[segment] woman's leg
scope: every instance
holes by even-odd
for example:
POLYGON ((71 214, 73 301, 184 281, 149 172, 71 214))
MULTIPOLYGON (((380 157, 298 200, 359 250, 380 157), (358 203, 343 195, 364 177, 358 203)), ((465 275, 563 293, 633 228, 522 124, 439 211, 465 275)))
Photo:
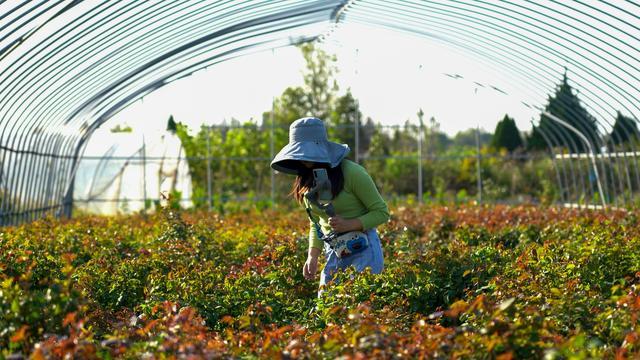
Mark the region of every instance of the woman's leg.
POLYGON ((319 286, 318 297, 322 294, 322 287, 326 285, 332 278, 333 273, 337 272, 338 266, 338 259, 334 251, 330 249, 325 242, 325 256, 327 260, 325 265, 320 275, 320 282, 319 286))
POLYGON ((381 273, 384 268, 384 257, 380 239, 378 235, 377 231, 374 227, 374 229, 370 229, 367 233, 369 237, 370 243, 373 253, 373 258, 371 268, 372 273, 377 274, 381 273))
MULTIPOLYGON (((352 265, 359 273, 369 266, 371 273, 378 274, 382 272, 384 267, 384 262, 380 239, 375 228, 367 230, 367 234, 369 241, 369 246, 363 251, 341 259, 337 257, 334 251, 325 244, 325 252, 327 259, 326 265, 321 272, 320 287, 325 286, 332 278, 334 273, 339 270, 343 270, 352 265)), ((318 296, 323 292, 319 289, 318 296)))

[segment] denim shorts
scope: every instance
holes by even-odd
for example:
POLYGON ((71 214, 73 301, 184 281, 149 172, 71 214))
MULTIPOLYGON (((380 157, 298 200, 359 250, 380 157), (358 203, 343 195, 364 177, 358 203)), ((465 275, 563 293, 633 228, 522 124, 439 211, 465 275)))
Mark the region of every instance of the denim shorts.
POLYGON ((327 261, 325 266, 321 273, 320 282, 320 286, 324 285, 331 280, 332 274, 339 270, 343 270, 350 266, 354 267, 356 271, 360 272, 369 267, 372 273, 377 274, 381 273, 384 265, 383 254, 379 237, 375 228, 366 231, 369 241, 369 246, 361 252, 353 254, 343 258, 338 258, 335 252, 325 242, 324 248, 327 261))

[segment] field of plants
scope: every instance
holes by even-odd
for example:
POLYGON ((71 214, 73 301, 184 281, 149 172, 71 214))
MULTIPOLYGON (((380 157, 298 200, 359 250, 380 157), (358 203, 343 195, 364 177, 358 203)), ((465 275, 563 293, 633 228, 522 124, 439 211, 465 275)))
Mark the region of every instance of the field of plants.
POLYGON ((54 358, 339 358, 564 358, 640 358, 640 230, 637 213, 611 212, 604 213, 526 206, 392 207, 392 221, 379 228, 386 258, 385 271, 379 275, 343 271, 318 299, 317 282, 305 281, 301 273, 306 255, 308 222, 303 211, 240 211, 232 214, 182 213, 167 209, 155 215, 114 218, 84 217, 66 221, 48 219, 19 227, 0 229, 0 358, 54 358))

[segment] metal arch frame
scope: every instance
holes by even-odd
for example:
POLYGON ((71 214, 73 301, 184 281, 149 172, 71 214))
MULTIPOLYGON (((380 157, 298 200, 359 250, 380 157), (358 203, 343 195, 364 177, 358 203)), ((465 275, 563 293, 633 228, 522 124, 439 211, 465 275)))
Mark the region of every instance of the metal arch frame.
MULTIPOLYGON (((37 123, 32 124, 33 126, 31 127, 35 127, 39 126, 39 122, 35 122, 37 123)), ((8 215, 12 215, 14 214, 10 214, 8 215)), ((60 190, 58 189, 57 189, 58 191, 60 190)), ((24 131, 23 134, 25 133, 24 131)), ((56 152, 59 153, 61 152, 56 152)), ((67 140, 69 140, 68 138, 67 140)), ((64 167, 64 164, 63 165, 64 167)), ((5 212, 6 214, 6 211, 5 212)))
MULTIPOLYGON (((81 57, 79 60, 83 60, 81 57)), ((135 23, 132 25, 137 25, 135 23)), ((66 42, 65 41, 65 43, 66 43, 66 42)), ((64 45, 64 44, 63 43, 63 45, 64 45)), ((82 54, 82 51, 81 52, 82 54)), ((81 75, 81 74, 80 73, 80 75, 81 75)))
MULTIPOLYGON (((59 158, 57 155, 55 158, 59 158)), ((72 156, 68 156, 72 158, 74 157, 72 156)), ((75 141, 70 141, 72 143, 75 141)), ((173 73, 172 76, 174 75, 173 73)), ((205 64, 204 66, 206 66, 205 64)), ((37 124, 36 126, 38 126, 37 124)), ((318 22, 319 22, 319 21, 318 20, 318 22)), ((273 31, 272 30, 272 32, 273 32, 273 31)), ((219 61, 219 60, 218 59, 218 61, 219 61)))
MULTIPOLYGON (((38 123, 36 123, 32 126, 37 126, 38 123)), ((57 63, 55 63, 51 66, 53 66, 57 65, 57 63)), ((64 43, 61 47, 60 45, 59 48, 64 46, 64 43)), ((43 118, 46 118, 44 119, 48 118, 48 116, 43 118)), ((19 193, 22 191, 18 191, 19 193)), ((65 43, 67 43, 66 41, 65 43)))
MULTIPOLYGON (((183 69, 168 75, 163 79, 157 80, 139 89, 119 100, 114 100, 116 103, 110 106, 106 105, 102 108, 107 108, 104 112, 90 127, 77 142, 75 150, 72 156, 77 165, 78 160, 87 141, 95 130, 112 116, 133 102, 137 101, 141 97, 158 89, 172 82, 164 80, 174 78, 174 81, 190 74, 191 73, 228 59, 219 60, 218 57, 227 54, 222 54, 198 63, 194 68, 183 69), (187 74, 177 77, 181 72, 187 72, 187 74)), ((73 191, 73 187, 69 186, 66 191, 64 203, 68 204, 72 202, 73 191)), ((75 167, 71 173, 71 183, 75 175, 75 167)), ((242 51, 241 47, 233 51, 242 51)), ((233 55, 230 59, 237 57, 233 55)))
MULTIPOLYGON (((141 74, 147 69, 152 66, 157 65, 168 67, 172 64, 161 63, 166 59, 154 59, 152 62, 145 64, 127 75, 123 78, 112 84, 107 88, 96 94, 84 103, 77 107, 77 109, 69 115, 67 121, 70 121, 76 117, 92 103, 103 97, 107 93, 118 87, 120 85, 125 83, 134 76, 141 74)), ((201 43, 205 43, 213 38, 212 36, 206 36, 205 38, 199 39, 192 44, 188 44, 170 53, 173 54, 180 54, 182 50, 190 49, 201 43)), ((252 29, 251 34, 239 39, 234 39, 231 43, 252 38, 255 35, 252 29)), ((208 52, 212 47, 205 47, 202 52, 208 52)), ((268 34, 274 31, 270 30, 266 33, 258 34, 258 36, 268 34)), ((186 57, 190 56, 189 52, 180 55, 186 57)), ((184 61, 184 59, 176 59, 172 61, 184 61)), ((195 57, 202 54, 193 55, 195 57)), ((221 36, 226 34, 220 34, 221 36)))
MULTIPOLYGON (((567 109, 570 111, 571 111, 571 109, 567 109)), ((574 147, 575 149, 575 146, 574 147)))
MULTIPOLYGON (((563 203, 567 203, 566 192, 562 180, 560 173, 560 168, 556 165, 556 161, 555 157, 550 150, 551 156, 550 156, 555 172, 561 199, 563 203)), ((546 143, 549 149, 552 150, 553 146, 550 141, 547 134, 544 130, 539 130, 541 135, 543 139, 546 143)), ((562 171, 563 169, 563 174, 566 178, 563 165, 562 171)), ((532 120, 531 124, 534 125, 532 120)))
MULTIPOLYGON (((57 117, 55 116, 51 116, 55 118, 57 117)), ((48 116, 47 115, 47 117, 48 117, 48 116)))
MULTIPOLYGON (((0 49, 0 60, 1 60, 21 43, 27 39, 49 21, 53 20, 54 18, 63 13, 69 8, 75 6, 79 1, 73 1, 73 2, 57 12, 57 13, 42 24, 32 29, 28 30, 24 33, 10 41, 4 48, 0 49)), ((25 25, 34 20, 63 2, 63 0, 59 0, 58 2, 43 10, 23 23, 22 25, 25 25)), ((17 10, 28 3, 28 0, 16 7, 12 8, 9 12, 4 15, 0 15, 0 20, 17 10)), ((19 26, 0 38, 0 43, 23 27, 19 26)), ((22 16, 18 16, 0 28, 0 32, 15 22, 22 18, 22 16)), ((47 1, 45 0, 40 5, 47 3, 47 1)), ((38 5, 37 5, 31 9, 35 9, 38 5)), ((25 14, 29 13, 28 10, 25 14)))
MULTIPOLYGON (((106 112, 106 114, 98 120, 94 121, 83 137, 81 138, 74 154, 74 159, 78 158, 81 151, 84 140, 103 122, 111 116, 114 111, 113 109, 106 112)), ((187 68, 186 72, 196 71, 204 67, 209 66, 208 62, 227 53, 224 53, 195 64, 192 68, 187 68)), ((162 80, 154 80, 150 86, 154 89, 156 89, 169 82, 162 80)), ((114 109, 119 109, 130 102, 130 99, 125 99, 118 102, 114 109)), ((69 202, 72 195, 71 188, 69 188, 65 202, 69 202)), ((186 69, 182 69, 182 70, 166 76, 165 78, 170 78, 186 69)), ((99 95, 94 97, 97 99, 109 99, 112 98, 99 95)), ((88 101, 87 104, 79 109, 83 110, 93 101, 88 101)), ((145 87, 140 91, 146 93, 148 89, 145 87)), ((234 49, 234 51, 239 51, 243 49, 238 47, 238 49, 234 49)), ((72 170, 71 176, 73 179, 74 170, 72 170)), ((76 115, 74 114, 69 118, 72 118, 76 115)), ((140 94, 136 94, 137 97, 140 94)))
MULTIPOLYGON (((99 78, 95 78, 91 81, 88 83, 91 84, 97 83, 99 84, 103 82, 104 80, 102 79, 107 79, 113 76, 109 73, 104 76, 105 77, 99 78)), ((166 59, 162 58, 154 58, 156 59, 151 58, 147 63, 147 64, 152 61, 158 61, 160 62, 166 59)), ((76 86, 72 86, 71 85, 70 90, 75 91, 85 90, 83 89, 78 89, 78 88, 77 84, 76 86)), ((68 107, 57 110, 61 113, 64 113, 64 110, 66 110, 70 108, 72 106, 68 106, 68 107)), ((107 70, 118 70, 121 66, 116 69, 104 69, 107 70)), ((72 93, 69 94, 70 97, 76 94, 72 92, 72 93)), ((97 86, 95 91, 101 89, 97 86)), ((152 31, 147 31, 145 35, 151 32, 152 31)), ((128 75, 123 78, 125 78, 131 75, 128 75)), ((145 66, 141 66, 142 69, 145 66)), ((208 32, 203 32, 206 33, 208 32)))
MULTIPOLYGON (((540 53, 536 53, 536 54, 541 55, 540 53)), ((605 119, 607 118, 605 117, 604 117, 605 119)), ((464 19, 467 20, 469 19, 464 19)), ((521 65, 523 64, 518 64, 521 65)), ((599 123, 598 125, 600 125, 599 123)), ((504 39, 504 38, 503 37, 503 39, 504 39)), ((495 45, 495 44, 494 43, 494 45, 495 45)), ((516 43, 516 45, 517 45, 517 44, 516 43)), ((535 44, 534 43, 534 45, 535 45, 535 44)), ((530 62, 529 61, 529 63, 530 63, 530 62)))
MULTIPOLYGON (((528 62, 528 61, 525 60, 525 62, 528 62)), ((538 53, 536 54, 541 54, 539 53, 538 53)), ((523 65, 521 64, 520 64, 518 65, 523 65)), ((467 20, 466 18, 465 20, 467 20)), ((508 55, 507 57, 509 57, 508 55)), ((598 123, 597 125, 599 125, 598 123)), ((504 39, 504 38, 503 37, 503 39, 504 39)), ((529 62, 529 63, 530 63, 531 62, 529 62)), ((606 120, 606 117, 605 118, 606 120)))
MULTIPOLYGON (((477 24, 489 27, 489 23, 484 19, 478 18, 474 16, 471 16, 468 14, 463 15, 458 13, 446 12, 439 8, 428 8, 431 10, 435 9, 440 11, 443 15, 460 19, 477 24), (473 18, 473 21, 469 20, 473 18)), ((557 52, 552 49, 548 49, 542 46, 538 42, 533 42, 519 34, 511 32, 504 31, 498 24, 491 23, 491 29, 505 34, 511 36, 518 38, 526 42, 530 45, 536 46, 538 48, 554 54, 557 52)), ((421 25, 424 27, 431 22, 432 17, 426 18, 426 15, 421 17, 416 16, 414 13, 409 13, 408 16, 406 12, 402 15, 410 19, 412 15, 414 19, 420 19, 416 23, 416 25, 421 25)), ((397 30, 402 30, 403 28, 399 26, 381 22, 377 22, 378 25, 386 26, 386 27, 397 30)), ((382 9, 375 14, 382 16, 391 12, 386 9, 382 9)), ((346 19, 354 18, 354 15, 347 12, 343 17, 346 19)), ((541 30, 545 30, 532 23, 526 22, 525 23, 541 30)), ((522 43, 517 43, 509 41, 514 45, 522 47, 522 43)), ((410 29, 411 30, 404 29, 405 31, 420 34, 414 30, 410 29)), ((362 22, 367 24, 370 20, 365 17, 362 22)), ((545 36, 541 34, 536 32, 533 34, 543 37, 545 36)), ((624 109, 628 111, 630 110, 623 105, 625 104, 621 104, 624 109)), ((517 24, 510 23, 513 27, 517 27, 517 24)), ((543 56, 542 53, 537 52, 536 55, 543 56)), ((590 70, 582 68, 583 71, 584 69, 588 74, 590 70)), ((501 45, 494 42, 493 41, 492 45, 501 45)), ((422 7, 428 7, 422 3, 421 3, 422 7)), ((447 6, 447 5, 436 3, 438 5, 447 6)), ((426 3, 433 3, 431 0, 426 3)), ((547 60, 552 61, 547 57, 545 57, 547 60)), ((351 10, 352 13, 357 10, 351 10)), ((438 11, 433 11, 434 13, 438 13, 438 11)), ((581 78, 580 74, 576 75, 581 78)), ((504 40, 508 40, 503 37, 502 38, 504 40)), ((485 31, 480 33, 485 34, 485 31)), ((611 90, 616 90, 616 87, 611 90)), ((562 67, 565 66, 558 64, 562 67)), ((431 12, 429 15, 432 16, 431 12)))
MULTIPOLYGON (((507 1, 500 3, 480 1, 474 3, 464 0, 454 0, 444 4, 431 1, 418 1, 335 0, 330 17, 332 23, 328 35, 334 33, 341 23, 356 19, 361 12, 362 22, 429 36, 491 61, 491 65, 500 64, 516 65, 515 73, 530 81, 522 84, 532 99, 540 99, 545 88, 531 86, 543 79, 551 84, 559 72, 547 64, 537 64, 526 58, 526 54, 534 54, 547 60, 551 64, 560 65, 561 59, 568 61, 567 56, 576 56, 571 62, 578 70, 572 82, 583 89, 580 96, 594 104, 582 104, 592 113, 596 114, 596 138, 587 140, 589 145, 609 145, 604 137, 617 109, 627 111, 637 123, 637 100, 640 95, 616 86, 632 83, 622 78, 619 74, 637 81, 640 75, 630 63, 636 60, 631 54, 640 54, 637 48, 617 39, 608 43, 584 30, 590 29, 600 34, 607 34, 599 28, 583 21, 576 13, 589 16, 584 10, 589 7, 598 12, 613 7, 636 19, 640 17, 607 2, 599 8, 579 1, 573 12, 563 13, 558 7, 569 8, 566 4, 553 0, 549 3, 528 5, 507 1), (415 29, 402 28, 393 22, 373 19, 371 8, 382 3, 388 5, 380 18, 397 19, 402 14, 415 29), (520 34, 513 27, 505 31, 499 27, 507 21, 514 27, 522 23, 528 24, 526 33, 520 34), (596 41, 582 45, 581 38, 554 24, 561 24, 596 41), (424 29, 443 29, 448 38, 425 33, 424 29), (520 50, 511 55, 506 51, 507 47, 498 38, 520 50), (467 45, 462 34, 478 40, 480 44, 467 45), (419 16, 428 6, 432 9, 419 16), (443 17, 434 15, 436 9, 443 17), (584 64, 593 64, 593 70, 584 64), (551 11, 546 15, 541 9, 551 11), (555 18, 553 23, 545 20, 555 18), (615 73, 608 68, 617 68, 615 73), (451 41, 456 37, 462 41, 451 41), (538 39, 549 41, 550 45, 538 39)), ((73 61, 92 60, 93 64, 62 82, 63 89, 73 91, 60 95, 32 87, 28 82, 47 73, 37 66, 50 59, 61 62, 60 52, 41 56, 27 63, 34 74, 3 79, 6 70, 0 70, 0 85, 7 79, 24 90, 17 95, 28 94, 20 99, 11 96, 11 90, 0 91, 0 112, 6 106, 15 112, 12 122, 5 115, 0 121, 0 146, 2 161, 19 159, 25 164, 9 174, 0 169, 1 181, 10 185, 11 191, 21 195, 26 188, 27 199, 40 198, 41 191, 55 193, 69 189, 70 183, 62 184, 50 177, 45 181, 28 184, 23 181, 14 186, 16 181, 23 177, 31 178, 40 169, 46 168, 71 181, 76 158, 86 140, 99 123, 145 94, 185 76, 198 69, 222 61, 226 53, 231 59, 233 51, 221 47, 217 55, 207 56, 204 51, 211 50, 205 40, 201 47, 185 45, 184 51, 173 58, 160 50, 150 56, 142 48, 137 52, 128 52, 137 58, 157 59, 157 67, 146 69, 133 65, 123 71, 119 65, 104 66, 104 59, 96 59, 87 54, 78 57, 93 47, 78 49, 73 61), (89 100, 83 103, 78 102, 79 92, 83 90, 89 93, 89 100), (100 76, 82 84, 78 82, 96 71, 100 76), (114 79, 109 86, 96 86, 101 80, 114 79), (31 134, 34 130, 43 132, 44 136, 36 137, 31 134), (36 102, 38 106, 30 110, 25 106, 36 102), (181 67, 181 59, 190 63, 181 67), (8 95, 12 101, 3 101, 8 95), (22 117, 31 120, 21 122, 22 117)), ((23 21, 20 27, 4 33, 0 27, 0 63, 41 28, 66 10, 80 4, 80 0, 73 0, 66 4, 57 2, 42 11, 42 2, 20 13, 11 23, 23 21)), ((628 190, 634 192, 627 159, 611 158, 611 152, 607 151, 609 167, 602 161, 604 188, 600 187, 601 194, 609 190, 606 183, 610 181, 613 201, 617 203, 617 185, 624 201, 624 180, 613 170, 617 166, 619 175, 625 170, 628 190)), ((555 140, 549 139, 550 134, 543 134, 546 144, 555 152, 552 142, 558 140, 558 145, 578 150, 566 128, 553 128, 544 130, 557 133, 555 140)), ((46 38, 17 59, 22 59, 31 52, 41 52, 60 44, 46 38)), ((118 0, 109 5, 136 8, 136 3, 118 0)), ((45 77, 46 82, 32 81, 38 84, 56 84, 62 77, 45 77)), ((242 42, 239 36, 229 36, 228 44, 240 47, 242 42)), ((640 187, 640 175, 637 156, 633 161, 637 183, 640 187)), ((240 6, 251 4, 256 6, 273 2, 244 1, 240 6)), ((319 4, 319 1, 297 1, 292 7, 299 5, 319 4)), ((612 23, 608 26, 624 33, 623 24, 612 23)), ((73 36, 93 35, 95 32, 84 29, 73 36)), ((9 10, 16 13, 28 3, 23 2, 9 10)), ((0 217, 4 215, 4 209, 10 202, 0 202, 0 217)), ((636 30, 640 28, 621 19, 616 19, 636 30)), ((629 134, 631 127, 623 123, 623 133, 629 134)), ((25 73, 24 67, 16 67, 10 71, 22 70, 21 74, 25 73)), ((638 40, 633 30, 629 36, 632 40, 638 40)), ((260 45, 256 39, 254 46, 268 46, 268 41, 260 45)), ((33 210, 27 209, 23 215, 34 214, 33 210)), ((577 124, 579 134, 586 129, 577 124)), ((249 30, 246 34, 258 37, 256 33, 249 30)), ((195 33, 184 32, 187 36, 196 37, 195 33)), ((137 27, 139 23, 131 22, 130 27, 137 27)), ((631 146, 638 147, 636 138, 631 146)), ((169 41, 179 41, 175 35, 169 41)), ((573 163, 567 164, 573 173, 573 163)), ((590 17, 604 24, 600 18, 590 17)), ((290 23, 293 29, 298 25, 290 23)), ((126 36, 126 30, 120 30, 126 36)), ((576 165, 582 167, 579 160, 576 165)))
MULTIPOLYGON (((507 33, 510 35, 516 35, 513 33, 507 33)), ((531 44, 536 45, 535 43, 531 43, 531 44)), ((495 28, 493 29, 498 30, 500 29, 496 29, 495 28)), ((396 27, 391 27, 394 28, 398 28, 396 27)), ((451 14, 446 14, 449 15, 451 14)), ((466 17, 465 18, 466 20, 466 17)), ((484 25, 484 22, 483 23, 484 25)), ((606 117, 605 118, 606 120, 606 117)))
MULTIPOLYGON (((550 150, 555 159, 556 151, 561 150, 567 149, 571 153, 577 150, 573 137, 568 136, 568 131, 562 127, 553 127, 543 128, 542 126, 538 126, 537 130, 543 129, 543 131, 548 131, 547 135, 552 139, 557 141, 550 150)), ((569 162, 570 178, 572 181, 575 192, 573 193, 577 194, 581 192, 584 193, 586 188, 583 177, 576 175, 576 170, 579 174, 582 170, 579 161, 574 168, 574 163, 569 162), (581 189, 578 189, 580 185, 581 189)), ((580 204, 580 199, 578 196, 575 201, 580 204)), ((540 109, 541 113, 545 109, 540 109)))
MULTIPOLYGON (((23 124, 24 126, 16 128, 10 128, 8 137, 14 139, 12 143, 15 143, 16 135, 12 136, 13 132, 22 132, 21 137, 32 129, 37 128, 43 123, 39 121, 36 121, 32 123, 27 123, 23 124)), ((19 153, 24 152, 26 149, 17 149, 10 147, 11 152, 9 156, 17 157, 19 153)), ((18 59, 15 61, 18 61, 28 55, 30 51, 44 43, 40 42, 36 47, 30 49, 18 59)), ((5 131, 8 127, 4 127, 0 136, 0 142, 4 137, 5 131)), ((6 207, 2 207, 3 216, 7 217, 6 207)), ((15 211, 8 214, 10 216, 14 216, 15 211)), ((54 122, 53 124, 47 124, 50 126, 57 126, 54 122)), ((0 72, 0 76, 5 72, 8 68, 4 71, 0 72)), ((13 177, 19 177, 20 174, 18 174, 13 177)), ((23 71, 24 74, 29 68, 23 71)), ((14 191, 10 190, 9 192, 10 194, 14 191)), ((54 154, 60 154, 60 152, 57 152, 54 154)), ((53 55, 49 54, 49 58, 53 55)), ((4 100, 0 99, 0 100, 1 103, 4 100)), ((28 147, 25 151, 29 151, 28 147)), ((3 162, 6 161, 3 157, 3 162)), ((2 121, 0 118, 0 125, 2 121)), ((63 43, 60 47, 66 43, 63 43)), ((8 159, 11 160, 11 157, 8 159)), ((53 155, 51 156, 57 156, 53 155)), ((1 111, 1 106, 0 109, 1 111)))
POLYGON ((591 154, 590 158, 595 174, 597 184, 603 208, 606 208, 606 201, 605 196, 600 179, 599 172, 595 160, 596 155, 595 151, 586 136, 573 126, 565 121, 548 112, 544 112, 544 115, 548 117, 554 121, 559 123, 572 131, 582 139, 588 147, 591 154))
MULTIPOLYGON (((571 17, 572 20, 574 20, 578 21, 594 30, 596 30, 602 33, 602 30, 586 23, 581 21, 578 19, 571 17)), ((625 46, 626 44, 630 49, 631 50, 635 50, 637 53, 637 49, 634 49, 634 47, 629 45, 629 44, 623 42, 625 46)), ((607 54, 617 58, 617 59, 622 60, 616 56, 612 53, 608 51, 605 51, 607 54)), ((626 158, 622 158, 625 163, 625 168, 629 168, 626 164, 626 158)), ((634 165, 635 165, 637 169, 637 159, 635 159, 634 165)), ((581 12, 579 8, 575 10, 583 14, 585 13, 581 12)), ((617 28, 615 28, 619 31, 623 32, 625 31, 617 28)), ((633 67, 631 65, 625 62, 625 64, 631 67, 633 67)), ((630 181, 629 184, 629 188, 632 189, 630 181)), ((614 47, 615 49, 620 51, 620 49, 616 47, 614 47)), ((625 188, 624 187, 621 183, 621 188, 625 188)), ((583 33, 585 32, 579 29, 577 30, 579 30, 583 33)), ((606 116, 604 119, 608 122, 606 116)), ((568 24, 564 23, 564 24, 569 26, 572 27, 568 24)), ((629 34, 625 32, 625 34, 629 35, 629 34)), ((604 49, 600 48, 598 49, 602 50, 604 49)), ((624 130, 628 132, 628 129, 624 130)), ((611 44, 607 45, 611 46, 611 44)), ((613 169, 611 169, 612 171, 613 173, 613 169)))
POLYGON ((48 115, 50 115, 49 113, 48 115))
MULTIPOLYGON (((599 142, 597 143, 602 143, 602 134, 600 134, 600 135, 597 139, 593 139, 593 140, 599 142)), ((530 42, 529 43, 537 47, 542 48, 538 45, 540 44, 530 42)), ((614 177, 613 170, 614 169, 610 167, 611 172, 612 174, 612 178, 614 177)), ((607 117, 603 117, 608 124, 610 125, 612 124, 608 122, 607 117)), ((508 35, 512 36, 516 36, 516 34, 512 33, 508 33, 508 35)), ((632 183, 628 182, 628 185, 630 189, 632 189, 631 184, 632 183)), ((352 14, 347 14, 347 18, 349 17, 353 17, 352 14)), ((597 126, 603 125, 601 123, 597 122, 596 123, 597 126)), ((620 186, 622 190, 624 187, 621 182, 620 186)), ((431 18, 429 23, 433 23, 433 18, 431 18)), ((449 13, 445 15, 449 17, 452 15, 449 13)), ((612 162, 610 156, 610 154, 608 154, 610 162, 612 162)), ((410 30, 410 32, 412 32, 416 33, 416 31, 414 30, 410 30)), ((513 44, 518 45, 522 46, 522 44, 515 43, 513 44)), ((597 74, 592 74, 593 76, 597 78, 597 74)), ((595 85, 589 80, 586 80, 592 84, 590 85, 595 85)), ((468 17, 465 17, 464 20, 468 21, 468 17)), ((623 159, 624 162, 626 167, 626 159, 623 159)), ((421 22, 418 24, 422 24, 426 23, 426 21, 425 22, 421 22)), ((618 168, 620 167, 619 162, 615 162, 618 164, 618 168)), ((393 28, 397 28, 397 26, 390 26, 393 28)), ((637 168, 637 158, 635 164, 637 168)), ((500 29, 495 29, 494 27, 494 30, 496 30, 500 31, 500 29)), ((592 50, 587 52, 589 52, 593 54, 592 50)), ((606 52, 611 55, 611 53, 606 51, 604 52, 606 52)), ((368 20, 366 20, 362 22, 368 22, 368 20)), ((384 15, 381 12, 380 15, 384 15)), ((483 25, 487 25, 484 23, 483 21, 483 25)), ((618 179, 621 181, 622 183, 622 179, 618 179)), ((578 54, 582 56, 584 55, 580 54, 578 54)), ((624 104, 620 104, 624 106, 625 108, 624 104)), ((545 49, 543 48, 543 50, 547 50, 545 49)), ((523 64, 519 64, 517 65, 521 65, 523 64)), ((386 11, 385 14, 387 14, 386 11)), ((589 73, 589 71, 586 72, 589 73)), ((539 54, 541 53, 536 53, 539 54)), ((617 197, 616 200, 617 202, 617 197)))

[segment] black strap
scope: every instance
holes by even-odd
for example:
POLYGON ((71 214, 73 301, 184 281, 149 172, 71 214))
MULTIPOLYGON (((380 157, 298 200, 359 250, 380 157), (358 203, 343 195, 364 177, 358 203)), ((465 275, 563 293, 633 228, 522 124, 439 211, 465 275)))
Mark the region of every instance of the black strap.
MULTIPOLYGON (((308 192, 305 197, 309 203, 315 205, 321 209, 330 217, 335 216, 335 211, 331 203, 324 204, 320 204, 317 199, 317 192, 310 197, 308 192)), ((318 222, 313 217, 311 213, 311 207, 307 205, 306 210, 309 218, 315 226, 317 234, 318 234, 319 238, 326 242, 329 242, 325 236, 322 232, 321 228, 318 222)))
POLYGON ((306 209, 309 219, 311 220, 315 227, 317 234, 319 237, 319 238, 324 240, 324 235, 321 230, 319 223, 314 219, 313 218, 311 213, 311 209, 310 207, 306 207, 306 209))

